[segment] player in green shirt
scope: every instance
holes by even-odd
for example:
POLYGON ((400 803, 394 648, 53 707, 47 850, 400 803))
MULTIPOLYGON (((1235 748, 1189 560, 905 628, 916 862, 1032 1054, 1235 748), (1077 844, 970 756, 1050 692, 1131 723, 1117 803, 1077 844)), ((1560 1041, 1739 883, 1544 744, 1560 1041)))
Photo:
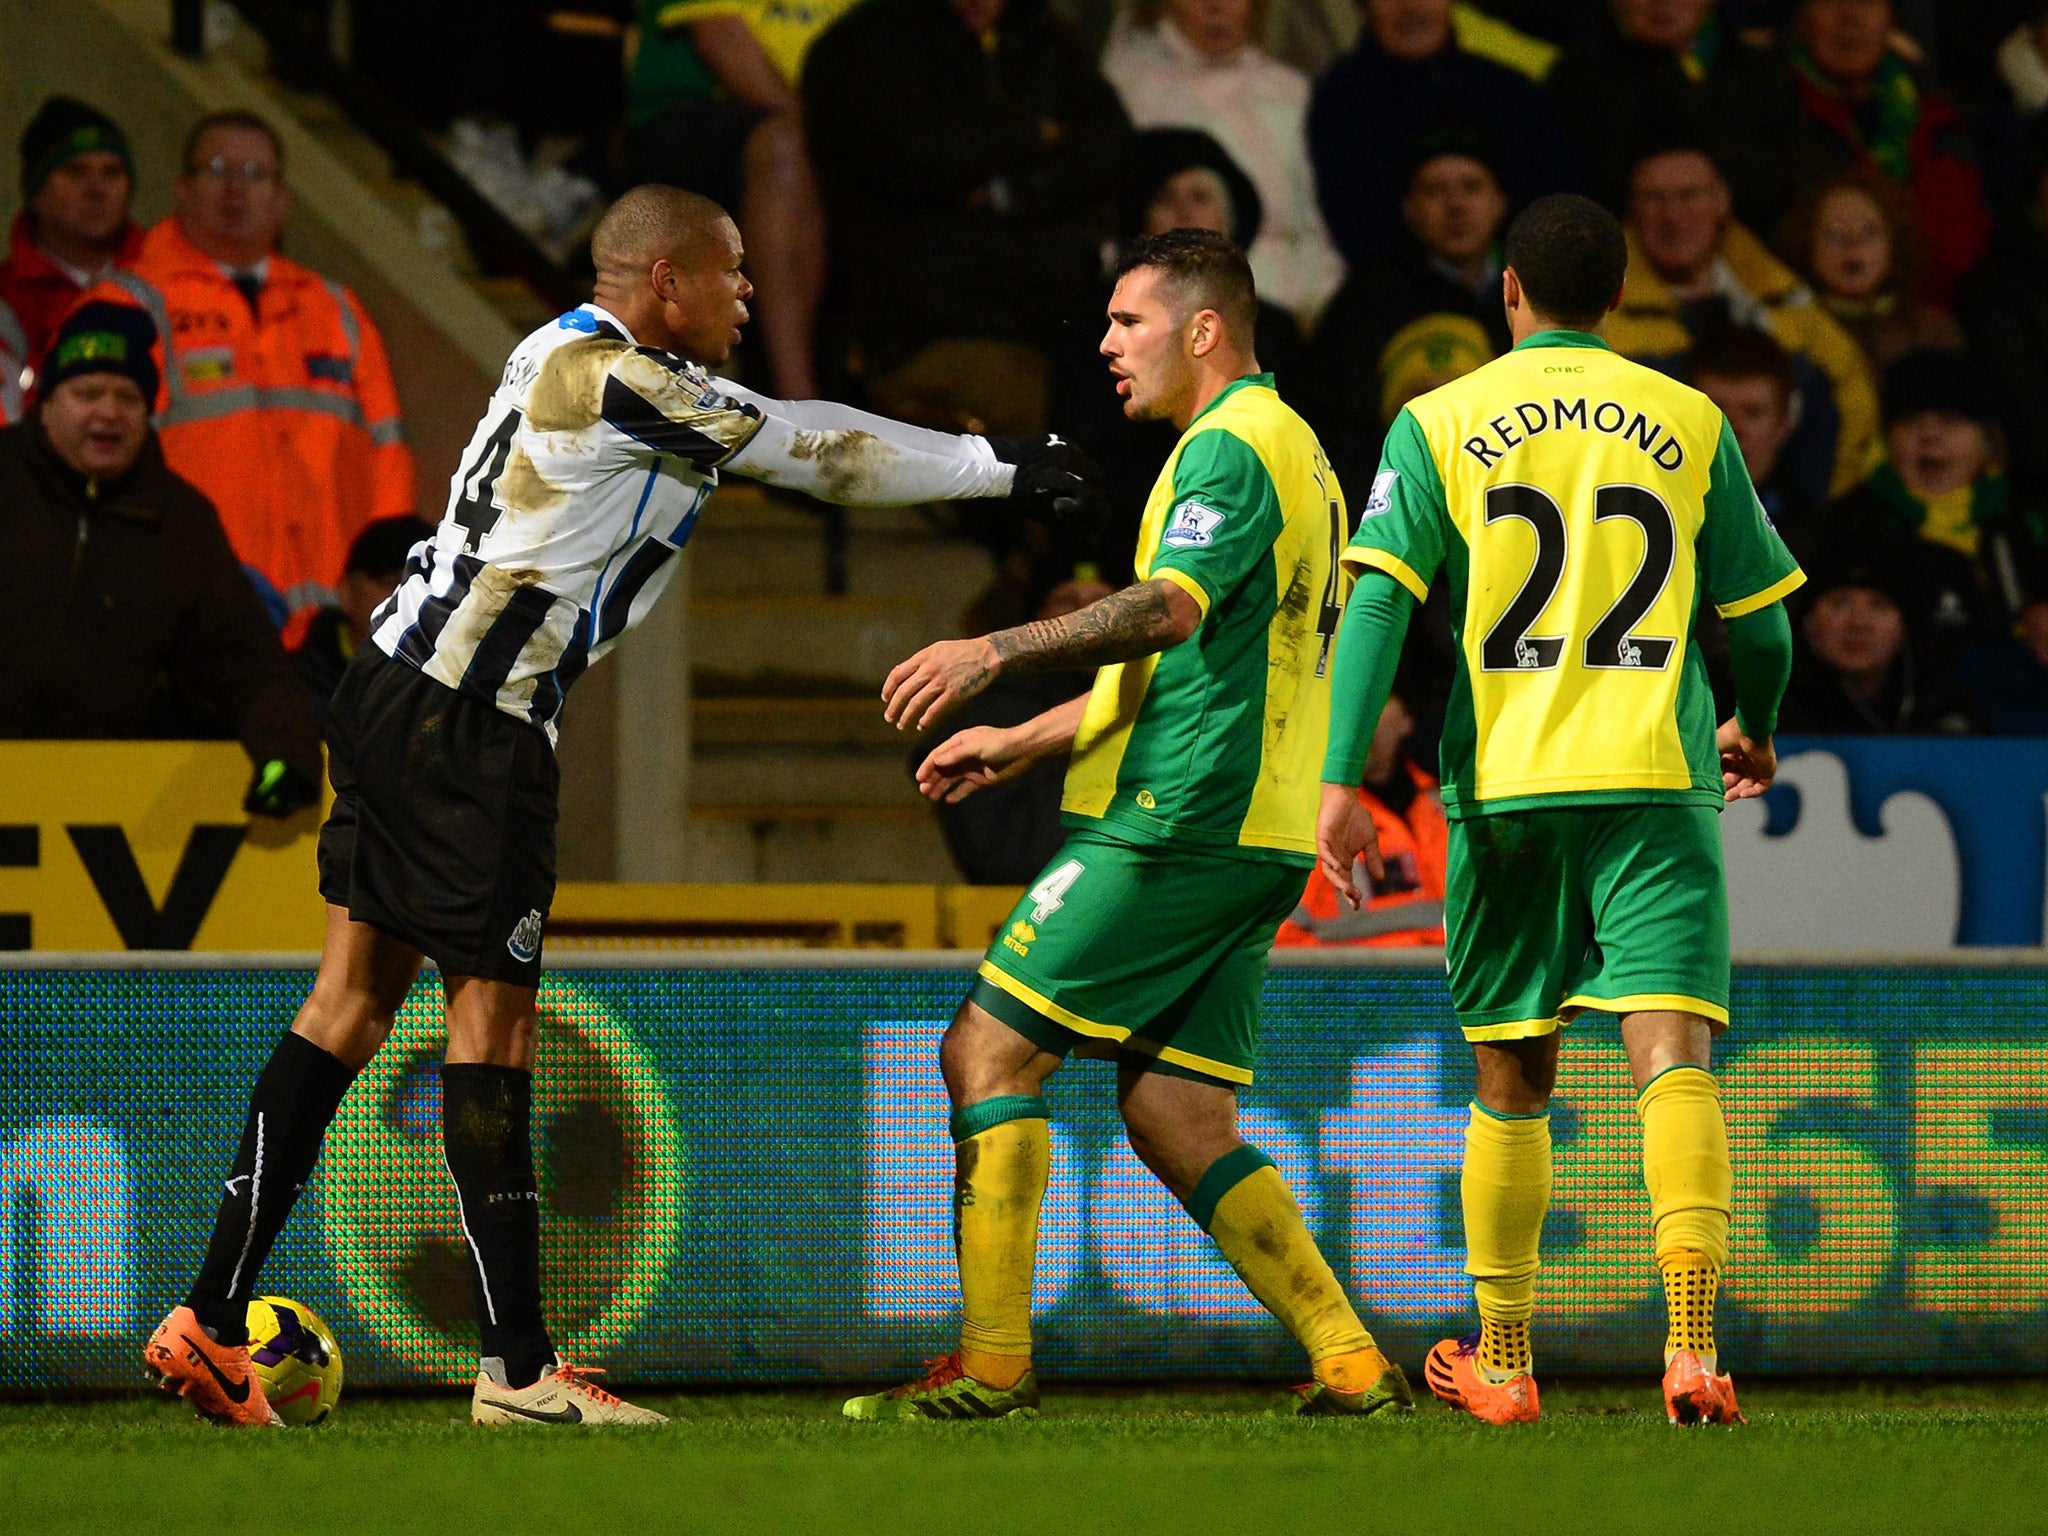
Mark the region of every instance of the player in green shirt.
POLYGON ((1504 357, 1409 404, 1396 421, 1345 565, 1360 572, 1343 625, 1319 834, 1322 869, 1355 907, 1354 857, 1373 840, 1354 793, 1412 608, 1443 578, 1457 637, 1457 664, 1442 737, 1442 792, 1451 827, 1446 909, 1449 988, 1478 1072, 1464 1161, 1463 1219, 1481 1331, 1432 1350, 1425 1372, 1435 1394, 1493 1423, 1531 1421, 1539 1410, 1528 1337, 1541 1229, 1552 1183, 1549 1108, 1561 1025, 1587 1009, 1616 1013, 1638 1090, 1657 1259, 1669 1306, 1664 1395, 1674 1422, 1740 1423, 1731 1380, 1718 1369, 1712 1309, 1726 1250, 1733 1184, 1711 1042, 1729 1024, 1729 922, 1716 813, 1725 801, 1763 793, 1776 771, 1771 732, 1792 661, 1782 597, 1804 579, 1761 509, 1727 420, 1704 394, 1614 354, 1598 335, 1621 290, 1628 245, 1614 217, 1582 197, 1552 196, 1532 205, 1509 231, 1503 294, 1516 347, 1504 357), (1718 728, 1694 629, 1709 602, 1729 623, 1738 715, 1718 728))
POLYGON ((1134 1150, 1211 1235, 1254 1293, 1307 1347, 1315 1376, 1297 1400, 1298 1412, 1359 1414, 1412 1405, 1407 1384, 1362 1326, 1271 1161, 1236 1134, 1236 1089, 1252 1080, 1260 990, 1272 941, 1313 865, 1318 772, 1328 727, 1330 654, 1341 609, 1342 497, 1312 431, 1279 397, 1251 354, 1256 297, 1245 256, 1221 235, 1183 229, 1140 242, 1124 258, 1103 346, 1128 417, 1170 420, 1184 432, 1145 508, 1133 587, 1060 619, 928 648, 895 668, 884 687, 891 722, 922 727, 1003 671, 1100 667, 1093 692, 1015 728, 963 730, 936 747, 918 771, 926 795, 951 802, 1055 754, 1072 752, 1063 807, 1071 836, 999 934, 941 1047, 956 1147, 956 1243, 963 1299, 962 1347, 917 1382, 846 1404, 849 1418, 993 1418, 1037 1409, 1031 1362, 1031 1286, 1039 1209, 1049 1173, 1049 1130, 1041 1086, 1073 1050, 1118 1060, 1118 1101, 1134 1150))

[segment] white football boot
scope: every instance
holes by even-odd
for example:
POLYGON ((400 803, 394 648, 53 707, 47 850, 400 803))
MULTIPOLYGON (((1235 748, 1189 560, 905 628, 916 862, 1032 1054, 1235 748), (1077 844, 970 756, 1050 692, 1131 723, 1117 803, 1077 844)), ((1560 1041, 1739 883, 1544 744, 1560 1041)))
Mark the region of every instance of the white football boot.
POLYGON ((472 1423, 479 1425, 654 1425, 668 1422, 665 1415, 630 1404, 591 1383, 587 1378, 603 1373, 596 1369, 554 1363, 530 1386, 516 1389, 507 1386, 503 1360, 491 1357, 481 1360, 472 1398, 472 1423))

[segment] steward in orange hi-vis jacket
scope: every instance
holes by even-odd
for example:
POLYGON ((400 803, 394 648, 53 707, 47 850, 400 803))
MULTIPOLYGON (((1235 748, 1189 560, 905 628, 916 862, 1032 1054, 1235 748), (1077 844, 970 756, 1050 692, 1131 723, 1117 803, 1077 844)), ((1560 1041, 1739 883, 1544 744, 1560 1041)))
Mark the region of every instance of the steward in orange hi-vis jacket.
POLYGON ((1435 778, 1402 760, 1389 784, 1398 811, 1370 787, 1358 790, 1359 798, 1373 818, 1386 873, 1380 881, 1358 876, 1370 899, 1360 912, 1349 911, 1320 869, 1312 872, 1300 904, 1275 937, 1275 947, 1335 945, 1442 946, 1448 829, 1435 778))
POLYGON ((349 289, 275 253, 263 259, 252 295, 187 237, 174 215, 150 230, 134 270, 114 273, 88 296, 124 300, 146 309, 157 323, 162 383, 155 406, 166 461, 213 500, 238 557, 271 580, 292 612, 330 602, 354 536, 373 519, 408 512, 415 506, 414 465, 402 435, 399 403, 380 335, 349 289))

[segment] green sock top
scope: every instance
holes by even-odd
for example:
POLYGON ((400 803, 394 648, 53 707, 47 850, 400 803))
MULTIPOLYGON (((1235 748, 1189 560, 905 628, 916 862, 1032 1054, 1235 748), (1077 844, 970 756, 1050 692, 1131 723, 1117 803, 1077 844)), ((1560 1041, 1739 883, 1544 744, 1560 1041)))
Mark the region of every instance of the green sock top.
POLYGON ((1006 1123, 1022 1119, 1050 1119, 1044 1097, 1037 1095, 999 1095, 953 1111, 950 1120, 951 1137, 957 1144, 1006 1123))

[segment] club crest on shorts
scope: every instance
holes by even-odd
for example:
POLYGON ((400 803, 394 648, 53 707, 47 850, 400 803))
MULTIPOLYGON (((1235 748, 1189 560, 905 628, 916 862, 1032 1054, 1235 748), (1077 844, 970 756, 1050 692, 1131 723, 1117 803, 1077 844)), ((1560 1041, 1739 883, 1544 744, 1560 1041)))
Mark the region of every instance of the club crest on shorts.
POLYGON ((544 915, 539 909, 534 909, 516 925, 507 943, 508 950, 513 957, 522 963, 532 962, 539 953, 544 925, 544 915))

